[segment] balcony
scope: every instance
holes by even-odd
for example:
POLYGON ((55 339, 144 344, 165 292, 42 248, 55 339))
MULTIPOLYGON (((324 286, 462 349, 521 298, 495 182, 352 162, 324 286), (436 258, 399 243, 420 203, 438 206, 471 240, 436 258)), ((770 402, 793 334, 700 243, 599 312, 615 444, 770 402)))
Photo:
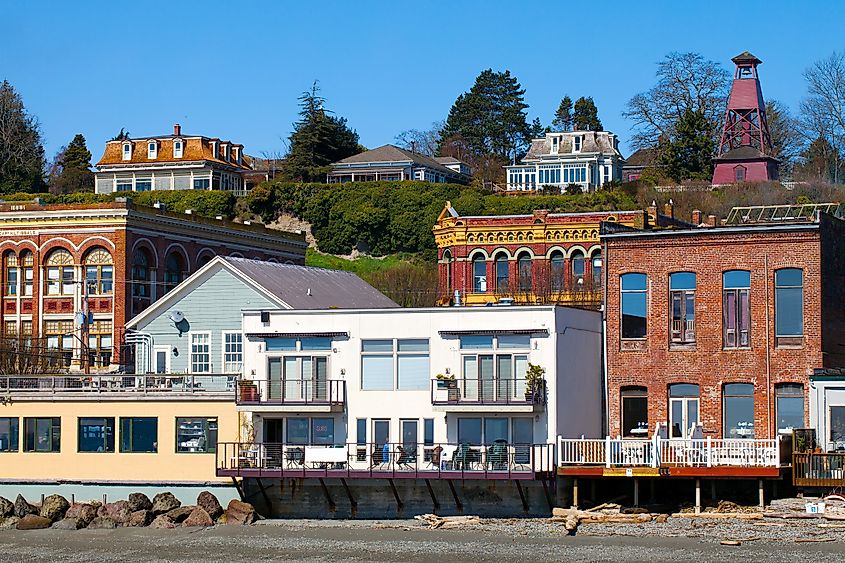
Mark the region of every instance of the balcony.
POLYGON ((793 486, 800 487, 840 488, 845 487, 845 452, 833 453, 807 453, 793 453, 793 486))
POLYGON ((458 379, 431 380, 431 400, 434 410, 449 412, 540 412, 544 410, 546 403, 545 383, 530 389, 525 378, 517 379, 462 380, 458 379))
POLYGON ((451 443, 377 443, 315 444, 255 443, 218 443, 216 455, 217 477, 289 478, 365 478, 526 480, 546 476, 554 471, 554 444, 509 444, 502 440, 490 445, 475 445, 451 443))
POLYGON ((327 380, 319 381, 299 379, 290 380, 282 379, 276 381, 240 379, 237 386, 236 400, 239 410, 258 412, 278 412, 283 411, 310 412, 342 412, 346 401, 346 382, 342 380, 327 380))
POLYGON ((155 400, 182 400, 193 398, 204 400, 234 400, 236 376, 223 374, 149 374, 143 375, 105 374, 58 374, 60 375, 14 376, 0 376, 0 393, 15 401, 29 401, 124 400, 128 399, 155 400))

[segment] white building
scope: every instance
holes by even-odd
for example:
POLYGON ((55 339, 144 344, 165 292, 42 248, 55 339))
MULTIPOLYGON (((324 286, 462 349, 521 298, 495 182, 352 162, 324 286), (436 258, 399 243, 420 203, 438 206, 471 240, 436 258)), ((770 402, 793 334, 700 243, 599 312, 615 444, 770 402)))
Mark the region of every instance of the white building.
POLYGON ((332 169, 327 175, 327 183, 331 184, 352 182, 417 180, 435 183, 445 183, 468 184, 471 178, 471 168, 465 163, 452 157, 431 157, 389 144, 345 158, 332 164, 332 169))
MULTIPOLYGON (((540 462, 532 457, 551 454, 557 437, 599 436, 601 431, 601 328, 599 312, 551 306, 295 311, 245 311, 243 316, 244 346, 244 380, 238 389, 238 408, 251 420, 252 442, 277 445, 263 449, 291 461, 290 447, 305 449, 305 462, 311 461, 308 445, 346 445, 338 459, 365 469, 388 461, 403 465, 395 451, 424 452, 424 456, 413 455, 415 470, 441 456, 433 451, 440 446, 444 460, 468 444, 470 451, 487 452, 493 444, 509 452, 507 467, 540 462), (530 363, 543 367, 545 383, 533 386, 525 380, 530 363)), ((279 466, 281 458, 275 462, 263 460, 264 465, 279 466)))
POLYGON ((507 192, 533 191, 549 187, 556 191, 562 191, 570 185, 578 185, 583 192, 593 190, 615 180, 621 180, 623 159, 618 149, 618 140, 615 134, 605 131, 548 132, 544 138, 534 139, 526 155, 522 160, 522 164, 506 166, 507 180, 507 192))

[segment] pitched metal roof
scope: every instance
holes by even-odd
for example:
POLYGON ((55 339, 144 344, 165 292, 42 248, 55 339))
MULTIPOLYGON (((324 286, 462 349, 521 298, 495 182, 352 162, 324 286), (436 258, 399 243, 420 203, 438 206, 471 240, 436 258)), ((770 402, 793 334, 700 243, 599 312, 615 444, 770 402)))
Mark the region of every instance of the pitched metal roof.
POLYGON ((334 164, 352 164, 375 163, 398 162, 412 162, 419 166, 424 166, 451 175, 459 174, 458 172, 444 166, 430 157, 397 147, 393 145, 388 144, 383 146, 360 153, 346 158, 339 161, 334 164))

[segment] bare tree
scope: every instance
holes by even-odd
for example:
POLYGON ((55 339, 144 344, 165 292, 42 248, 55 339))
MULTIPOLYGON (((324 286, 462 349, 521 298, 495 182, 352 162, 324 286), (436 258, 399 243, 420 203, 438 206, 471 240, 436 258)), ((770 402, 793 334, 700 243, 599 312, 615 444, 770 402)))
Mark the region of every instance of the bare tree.
POLYGON ((790 177, 792 169, 804 143, 799 123, 786 106, 777 100, 767 100, 765 108, 774 157, 780 160, 780 175, 781 179, 790 177))
POLYGON ((632 142, 636 148, 655 147, 661 137, 672 138, 674 134, 674 127, 687 110, 702 113, 714 126, 722 121, 727 94, 729 74, 719 63, 702 58, 701 54, 671 52, 659 63, 656 74, 657 84, 648 91, 637 94, 629 101, 623 116, 634 121, 632 142))
POLYGON ((42 375, 63 371, 63 357, 60 351, 48 347, 46 339, 28 339, 23 337, 5 336, 0 339, 0 375, 42 375))
POLYGON ((437 155, 440 133, 444 125, 443 120, 434 122, 428 130, 409 129, 401 132, 396 136, 394 140, 399 147, 430 157, 437 155))
POLYGON ((807 83, 808 95, 802 102, 801 107, 803 120, 815 134, 815 138, 810 141, 820 138, 826 140, 833 149, 833 154, 836 159, 834 183, 838 183, 839 155, 845 147, 845 50, 841 53, 835 52, 828 57, 816 62, 803 73, 807 83))

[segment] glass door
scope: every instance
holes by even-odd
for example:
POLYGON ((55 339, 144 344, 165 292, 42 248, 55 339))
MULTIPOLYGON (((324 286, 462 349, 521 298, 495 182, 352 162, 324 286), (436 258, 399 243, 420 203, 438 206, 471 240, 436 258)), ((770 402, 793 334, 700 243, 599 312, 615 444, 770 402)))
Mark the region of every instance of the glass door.
POLYGON ((670 425, 672 438, 678 438, 689 439, 692 426, 699 422, 699 398, 672 398, 670 401, 670 425))
POLYGON ((327 357, 315 357, 311 358, 312 366, 312 385, 313 389, 312 394, 313 399, 319 401, 324 401, 328 400, 327 361, 327 357))
POLYGON ((390 446, 389 442, 390 438, 389 428, 390 424, 390 420, 373 420, 373 438, 374 442, 373 457, 373 465, 384 464, 389 464, 391 457, 390 446))
POLYGON ((533 444, 533 421, 529 418, 514 418, 512 421, 512 442, 514 449, 514 463, 520 465, 525 465, 530 464, 530 458, 531 444, 533 444))
POLYGON ((271 400, 280 400, 282 397, 282 358, 270 358, 268 362, 268 379, 267 398, 271 400))
POLYGON ((417 446, 419 438, 418 429, 418 420, 401 420, 402 447, 406 462, 412 464, 416 462, 417 446))

